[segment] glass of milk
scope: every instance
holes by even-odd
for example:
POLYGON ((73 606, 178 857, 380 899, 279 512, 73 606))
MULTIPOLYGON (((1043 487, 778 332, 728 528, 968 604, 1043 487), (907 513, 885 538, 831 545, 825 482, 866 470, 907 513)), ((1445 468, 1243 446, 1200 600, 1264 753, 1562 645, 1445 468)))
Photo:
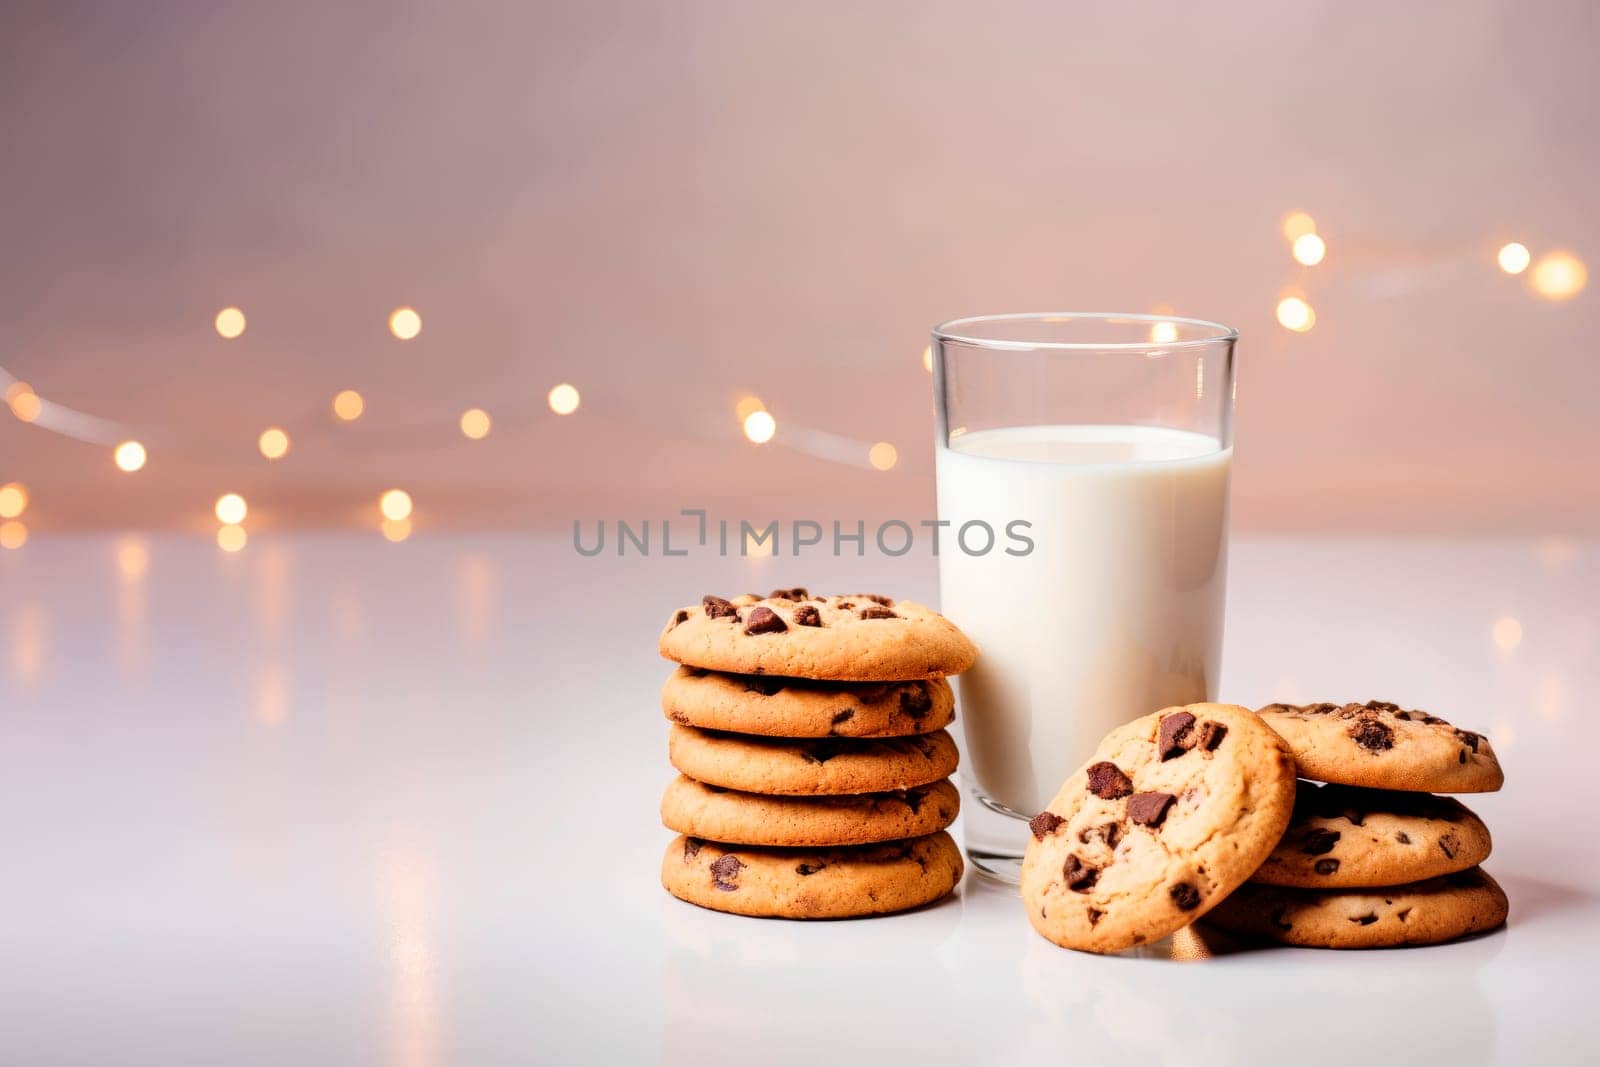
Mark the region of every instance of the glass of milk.
POLYGON ((1212 322, 1134 314, 1001 314, 953 320, 934 329, 937 488, 942 609, 980 648, 976 666, 958 679, 966 846, 974 865, 991 875, 1015 882, 1031 816, 1042 809, 1105 734, 1122 723, 1170 705, 1215 698, 1223 632, 1236 330, 1212 322))

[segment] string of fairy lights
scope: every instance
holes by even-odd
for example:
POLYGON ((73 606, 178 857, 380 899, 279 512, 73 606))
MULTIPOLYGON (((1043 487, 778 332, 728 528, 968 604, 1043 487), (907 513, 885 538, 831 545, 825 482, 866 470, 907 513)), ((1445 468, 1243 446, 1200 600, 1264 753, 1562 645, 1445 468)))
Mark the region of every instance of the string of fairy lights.
MULTIPOLYGON (((24 423, 92 443, 110 445, 113 466, 132 476, 146 469, 151 454, 143 441, 124 435, 117 424, 85 414, 40 396, 29 384, 0 367, 0 384, 5 402, 14 417, 24 423)), ((29 533, 24 517, 32 501, 28 487, 19 481, 0 485, 0 547, 17 550, 27 544, 29 533)), ((216 542, 224 552, 238 552, 247 545, 249 504, 239 492, 225 492, 215 500, 212 511, 217 521, 216 542)), ((414 503, 410 494, 402 488, 389 488, 377 496, 378 530, 391 542, 405 541, 412 534, 414 503)), ((289 454, 294 443, 287 428, 275 424, 260 431, 256 439, 257 452, 268 462, 280 461, 289 454)), ((328 408, 336 424, 354 423, 366 413, 366 400, 358 390, 345 388, 335 393, 328 408)), ((396 307, 387 318, 388 331, 401 343, 415 339, 422 331, 422 317, 414 307, 396 307)), ((242 308, 233 305, 217 311, 212 324, 217 334, 227 342, 243 337, 249 324, 242 308)), ((492 433, 493 418, 485 408, 471 407, 461 413, 457 422, 460 433, 469 440, 481 441, 492 433)), ((548 408, 558 416, 572 415, 579 409, 582 396, 574 385, 563 382, 552 387, 547 396, 548 408)))
MULTIPOLYGON (((45 399, 28 384, 0 368, 4 399, 13 416, 24 423, 111 448, 111 460, 119 471, 132 475, 144 470, 151 456, 144 442, 124 435, 117 424, 45 399)), ((1300 278, 1280 290, 1275 309, 1276 320, 1285 331, 1302 335, 1315 327, 1318 317, 1309 293, 1317 276, 1308 272, 1325 265, 1330 247, 1311 215, 1297 210, 1283 217, 1280 228, 1291 258, 1301 269, 1300 278)), ((1521 241, 1503 243, 1494 251, 1494 264, 1508 276, 1525 276, 1530 292, 1549 301, 1562 301, 1577 295, 1588 284, 1585 261, 1570 251, 1554 248, 1537 254, 1521 241)), ((898 463, 898 451, 891 441, 862 442, 806 427, 790 426, 779 443, 818 458, 890 472, 898 463)), ((30 535, 24 517, 30 503, 30 491, 22 482, 0 484, 0 549, 20 549, 30 535)), ((242 494, 227 491, 215 500, 216 542, 224 552, 238 552, 246 546, 249 506, 242 494)), ((400 487, 383 490, 376 502, 380 533, 391 542, 405 541, 411 534, 415 504, 410 494, 400 487)), ((779 440, 777 419, 757 395, 744 395, 735 403, 734 414, 745 438, 757 447, 779 440)), ((275 424, 259 431, 256 450, 268 462, 281 461, 294 446, 287 428, 275 424)), ((405 343, 419 336, 424 324, 417 309, 404 305, 391 311, 386 323, 392 337, 405 343)), ((338 390, 329 404, 336 423, 353 424, 366 413, 366 400, 358 390, 338 390)), ((551 387, 545 400, 556 416, 570 416, 579 411, 583 400, 577 386, 565 381, 551 387)), ((493 418, 487 409, 472 406, 461 413, 456 425, 468 440, 481 441, 492 433, 493 418)), ((249 323, 242 308, 230 305, 215 313, 213 329, 223 340, 236 340, 245 334, 249 323)), ((1176 341, 1178 325, 1158 320, 1150 326, 1150 342, 1159 345, 1176 341)), ((920 355, 924 371, 932 372, 932 346, 920 355)), ((1175 315, 1173 308, 1162 304, 1150 310, 1160 316, 1175 315)))

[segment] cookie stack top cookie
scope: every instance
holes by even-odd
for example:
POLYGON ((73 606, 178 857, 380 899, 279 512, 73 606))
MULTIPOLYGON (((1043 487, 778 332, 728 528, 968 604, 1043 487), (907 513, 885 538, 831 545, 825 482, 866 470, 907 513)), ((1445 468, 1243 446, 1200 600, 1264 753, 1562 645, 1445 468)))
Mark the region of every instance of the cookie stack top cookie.
POLYGON ((1292 705, 1277 703, 1260 708, 1259 714, 1289 745, 1303 778, 1367 788, 1436 793, 1494 792, 1503 786, 1504 774, 1486 736, 1457 728, 1440 717, 1380 700, 1362 703, 1292 705))
POLYGON ((660 637, 659 648, 664 657, 692 667, 722 672, 838 681, 873 682, 940 678, 967 670, 978 654, 971 641, 941 615, 921 605, 871 593, 814 597, 804 588, 776 589, 766 597, 747 594, 728 599, 707 594, 699 605, 676 610, 660 637))

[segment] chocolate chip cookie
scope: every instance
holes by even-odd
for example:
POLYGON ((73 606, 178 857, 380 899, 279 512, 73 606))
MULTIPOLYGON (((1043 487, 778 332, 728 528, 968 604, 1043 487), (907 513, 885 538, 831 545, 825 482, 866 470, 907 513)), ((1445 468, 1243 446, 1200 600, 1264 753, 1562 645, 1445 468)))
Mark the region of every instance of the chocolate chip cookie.
POLYGON ((1501 888, 1481 867, 1411 884, 1372 889, 1309 890, 1250 884, 1241 887, 1206 916, 1206 923, 1234 933, 1304 947, 1333 948, 1368 948, 1434 944, 1496 927, 1505 922, 1509 911, 1507 897, 1501 888))
POLYGON ((946 731, 891 739, 779 739, 747 736, 673 725, 669 739, 669 756, 674 768, 705 784, 755 793, 785 795, 852 794, 901 790, 926 785, 949 776, 956 768, 959 757, 955 743, 946 731))
POLYGON ((764 599, 748 594, 728 599, 707 595, 700 604, 675 611, 660 636, 659 649, 664 657, 691 666, 723 672, 846 681, 893 681, 944 677, 970 668, 977 650, 962 632, 940 614, 920 605, 873 594, 814 597, 801 588, 777 590, 764 599))
POLYGON ((902 791, 838 796, 768 796, 717 788, 681 775, 669 784, 661 803, 661 819, 667 828, 689 836, 726 843, 786 847, 812 847, 863 844, 925 835, 949 826, 959 810, 959 793, 948 780, 902 791))
POLYGON ((954 719, 954 698, 950 684, 942 678, 888 683, 847 683, 803 680, 781 677, 725 674, 681 665, 668 679, 661 694, 664 715, 673 722, 705 728, 781 737, 888 737, 927 733, 946 727, 954 719))
POLYGON ((1370 700, 1364 704, 1269 705, 1259 710, 1263 719, 1288 742, 1302 777, 1335 783, 1381 789, 1443 793, 1486 792, 1500 789, 1504 774, 1485 736, 1456 728, 1443 719, 1421 711, 1404 709, 1393 703, 1370 700))
POLYGON ((1248 709, 1221 703, 1168 708, 1120 727, 1105 738, 1090 761, 1071 776, 1047 808, 1033 819, 1021 877, 1021 892, 1030 922, 1041 935, 1064 947, 1103 953, 1118 951, 1165 936, 1195 920, 1244 882, 1270 853, 1289 822, 1295 795, 1294 764, 1283 741, 1248 709))
POLYGON ((949 834, 941 831, 907 840, 834 849, 762 849, 718 844, 680 835, 668 845, 662 864, 662 886, 680 899, 715 910, 753 916, 804 919, 844 918, 900 912, 946 896, 962 878, 964 860, 949 834))
POLYGON ((1413 882, 1475 867, 1490 855, 1490 831, 1476 815, 1453 799, 1429 794, 1365 789, 1301 781, 1290 826, 1270 856, 1252 876, 1251 882, 1305 888, 1334 888, 1387 886, 1413 882))

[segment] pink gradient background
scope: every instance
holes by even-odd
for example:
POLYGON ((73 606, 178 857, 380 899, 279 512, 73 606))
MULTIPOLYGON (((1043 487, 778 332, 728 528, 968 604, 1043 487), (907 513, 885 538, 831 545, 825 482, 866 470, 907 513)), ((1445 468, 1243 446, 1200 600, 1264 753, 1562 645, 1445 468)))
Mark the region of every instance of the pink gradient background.
POLYGON ((0 416, 0 480, 27 483, 33 536, 77 528, 214 527, 211 504, 225 490, 247 495, 252 528, 375 525, 378 492, 401 485, 416 498, 418 527, 567 527, 574 517, 653 517, 695 504, 753 518, 930 515, 933 509, 930 382, 919 361, 929 325, 954 315, 1027 310, 1152 310, 1218 319, 1241 329, 1234 523, 1244 529, 1580 533, 1600 532, 1600 397, 1595 288, 1553 304, 1493 266, 1501 242, 1567 248, 1600 267, 1594 176, 1600 168, 1600 8, 1587 3, 1382 6, 1261 3, 1222 5, 1108 4, 8 4, 0 15, 0 363, 50 399, 122 424, 150 446, 149 468, 131 478, 113 469, 108 451, 0 416), (1297 208, 1316 216, 1330 254, 1306 271, 1290 261, 1278 219, 1297 208), (758 449, 743 441, 731 407, 745 390, 760 395, 780 422, 777 442, 758 449), (795 427, 863 441, 859 465, 830 463, 787 447, 795 427), (1275 324, 1272 308, 1285 285, 1303 287, 1319 314, 1314 331, 1293 336, 1275 324), (275 465, 255 453, 256 434, 271 424, 290 429, 295 450, 275 465), (346 386, 366 395, 367 417, 335 427, 326 406, 346 386), (383 325, 401 303, 422 312, 423 335, 403 345, 383 325), (560 380, 582 389, 581 412, 558 419, 544 396, 560 380), (470 405, 496 417, 487 441, 464 440, 455 420, 470 405), (243 339, 221 341, 211 316, 234 303, 250 317, 243 339), (893 472, 866 468, 864 446, 881 439, 900 449, 893 472))

